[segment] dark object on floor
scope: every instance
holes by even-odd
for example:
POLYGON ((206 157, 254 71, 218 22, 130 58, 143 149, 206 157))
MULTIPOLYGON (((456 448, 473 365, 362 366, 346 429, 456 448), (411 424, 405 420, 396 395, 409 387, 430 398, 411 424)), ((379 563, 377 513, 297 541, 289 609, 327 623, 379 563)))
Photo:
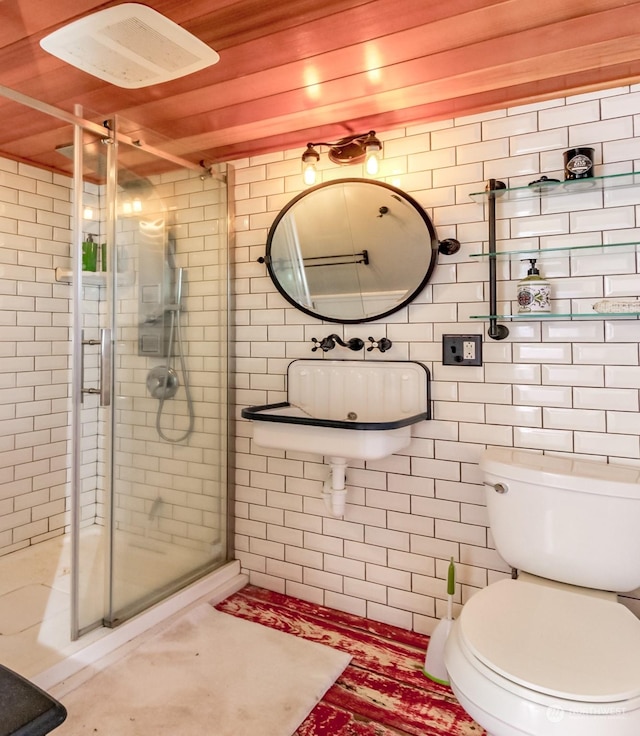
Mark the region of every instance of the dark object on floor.
POLYGON ((0 736, 43 736, 59 726, 65 720, 67 713, 63 705, 39 688, 11 670, 0 665, 0 736))

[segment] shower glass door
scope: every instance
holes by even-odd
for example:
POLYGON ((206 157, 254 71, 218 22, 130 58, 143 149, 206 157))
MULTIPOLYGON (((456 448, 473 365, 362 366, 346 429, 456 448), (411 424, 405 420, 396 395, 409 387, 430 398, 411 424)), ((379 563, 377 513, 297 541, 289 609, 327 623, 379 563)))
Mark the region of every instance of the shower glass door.
MULTIPOLYGON (((106 152, 111 164, 103 183, 105 225, 99 251, 105 282, 99 313, 100 326, 110 332, 111 401, 105 412, 100 442, 104 464, 104 494, 98 494, 97 520, 106 529, 100 545, 104 552, 104 571, 92 604, 79 597, 80 631, 96 623, 95 608, 103 606, 99 622, 114 626, 227 561, 226 461, 227 457, 227 332, 227 191, 222 171, 211 176, 167 162, 148 149, 113 136, 106 152)), ((79 552, 79 581, 98 578, 89 567, 90 556, 79 552)))

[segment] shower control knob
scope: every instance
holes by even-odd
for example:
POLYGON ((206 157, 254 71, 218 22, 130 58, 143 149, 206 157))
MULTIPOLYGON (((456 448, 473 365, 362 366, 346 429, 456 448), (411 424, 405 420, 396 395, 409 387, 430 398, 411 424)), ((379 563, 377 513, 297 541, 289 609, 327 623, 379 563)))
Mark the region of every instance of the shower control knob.
POLYGON ((172 398, 177 392, 179 385, 178 375, 173 368, 165 366, 155 366, 149 373, 146 380, 147 389, 153 398, 160 400, 164 400, 172 398))

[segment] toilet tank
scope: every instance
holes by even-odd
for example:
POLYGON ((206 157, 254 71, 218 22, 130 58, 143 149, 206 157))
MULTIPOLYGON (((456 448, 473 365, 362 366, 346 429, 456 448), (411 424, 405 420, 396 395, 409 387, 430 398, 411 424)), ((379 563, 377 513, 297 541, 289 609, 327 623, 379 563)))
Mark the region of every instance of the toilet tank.
POLYGON ((480 461, 485 486, 489 523, 497 551, 509 565, 542 577, 575 585, 618 592, 628 592, 640 586, 640 468, 542 454, 509 448, 487 448, 480 461))

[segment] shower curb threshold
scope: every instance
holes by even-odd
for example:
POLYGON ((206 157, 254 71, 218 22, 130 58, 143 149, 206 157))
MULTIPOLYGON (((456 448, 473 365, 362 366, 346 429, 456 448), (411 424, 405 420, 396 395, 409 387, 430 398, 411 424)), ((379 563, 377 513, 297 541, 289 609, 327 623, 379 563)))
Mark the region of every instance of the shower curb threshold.
POLYGON ((192 607, 204 601, 211 601, 214 605, 244 587, 248 582, 248 577, 240 572, 240 561, 231 561, 222 567, 137 616, 105 634, 57 664, 30 678, 37 685, 57 697, 61 697, 92 677, 109 664, 124 655, 129 649, 139 645, 146 634, 168 626, 175 617, 182 614, 192 607))

